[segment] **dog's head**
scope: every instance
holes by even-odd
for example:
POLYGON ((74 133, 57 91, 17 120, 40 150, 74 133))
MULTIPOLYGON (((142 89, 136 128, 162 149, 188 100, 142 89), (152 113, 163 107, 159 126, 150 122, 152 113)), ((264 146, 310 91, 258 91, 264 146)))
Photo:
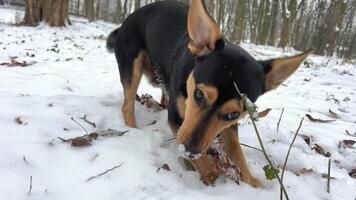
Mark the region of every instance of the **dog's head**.
POLYGON ((188 30, 191 41, 188 47, 195 58, 195 68, 189 76, 187 82, 187 91, 188 95, 185 104, 184 121, 178 132, 177 137, 179 142, 185 145, 187 151, 192 154, 197 154, 205 152, 222 130, 235 124, 243 117, 247 114, 245 110, 241 105, 239 96, 234 85, 234 81, 242 93, 246 94, 253 102, 261 95, 267 91, 274 89, 279 85, 293 73, 311 52, 306 52, 297 56, 275 59, 267 61, 257 61, 241 48, 224 40, 218 26, 214 20, 207 12, 202 0, 192 0, 188 16, 188 30))

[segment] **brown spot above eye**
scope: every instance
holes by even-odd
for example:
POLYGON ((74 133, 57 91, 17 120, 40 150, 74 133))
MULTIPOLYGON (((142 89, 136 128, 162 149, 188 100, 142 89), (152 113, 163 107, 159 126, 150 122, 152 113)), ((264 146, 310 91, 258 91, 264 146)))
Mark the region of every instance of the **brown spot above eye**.
POLYGON ((197 89, 198 88, 203 92, 204 96, 206 99, 209 105, 211 105, 217 100, 218 96, 218 90, 217 88, 212 86, 208 86, 202 83, 201 83, 197 85, 197 89))
POLYGON ((237 112, 243 113, 244 111, 244 110, 240 105, 239 101, 235 99, 232 99, 228 101, 222 105, 221 110, 220 108, 221 113, 229 113, 239 111, 237 112))

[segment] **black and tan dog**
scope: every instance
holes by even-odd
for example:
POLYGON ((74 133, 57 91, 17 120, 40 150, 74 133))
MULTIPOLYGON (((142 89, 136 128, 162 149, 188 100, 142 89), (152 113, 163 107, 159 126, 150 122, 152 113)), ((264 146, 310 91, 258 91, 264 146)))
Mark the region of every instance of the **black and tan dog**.
POLYGON ((258 62, 244 50, 226 40, 221 34, 219 27, 207 11, 202 0, 191 0, 190 7, 182 3, 171 1, 164 1, 151 4, 139 9, 128 17, 120 28, 110 34, 107 43, 108 49, 115 52, 119 67, 121 81, 125 97, 122 112, 127 125, 131 127, 136 127, 136 122, 134 114, 136 93, 143 73, 147 76, 154 86, 160 86, 168 98, 168 122, 178 141, 185 146, 186 151, 192 154, 201 154, 201 157, 193 161, 196 165, 205 184, 212 184, 218 176, 214 162, 205 154, 215 138, 218 137, 228 157, 240 168, 242 180, 255 187, 261 187, 260 182, 251 175, 239 142, 237 131, 237 122, 247 113, 240 105, 240 97, 237 93, 233 83, 237 84, 241 92, 245 94, 253 101, 265 92, 274 89, 292 74, 309 54, 308 52, 292 57, 258 62))

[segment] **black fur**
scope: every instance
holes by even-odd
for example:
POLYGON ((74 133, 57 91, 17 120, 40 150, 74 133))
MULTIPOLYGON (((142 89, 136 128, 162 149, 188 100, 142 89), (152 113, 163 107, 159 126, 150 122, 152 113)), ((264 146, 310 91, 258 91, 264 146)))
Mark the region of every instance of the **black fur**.
MULTIPOLYGON (((141 49, 145 50, 148 54, 152 63, 153 69, 158 75, 161 85, 168 93, 169 97, 168 114, 168 119, 171 125, 178 129, 183 121, 178 114, 176 103, 176 99, 182 95, 187 98, 186 83, 187 79, 190 73, 194 70, 194 76, 196 83, 203 83, 207 85, 212 85, 218 88, 220 94, 214 107, 217 108, 230 99, 235 98, 239 98, 232 82, 235 81, 242 93, 246 93, 253 102, 264 92, 265 83, 264 72, 262 65, 249 55, 246 51, 223 38, 217 42, 215 50, 209 55, 202 57, 194 57, 188 49, 188 45, 190 40, 187 31, 187 25, 188 5, 174 1, 163 1, 148 5, 136 11, 127 18, 121 27, 110 34, 107 44, 109 50, 114 48, 119 65, 121 81, 125 81, 131 78, 132 71, 132 63, 141 49)), ((210 123, 208 118, 202 122, 201 127, 196 127, 197 132, 203 132, 204 127, 204 123, 210 123)), ((200 138, 193 138, 194 141, 200 138)))

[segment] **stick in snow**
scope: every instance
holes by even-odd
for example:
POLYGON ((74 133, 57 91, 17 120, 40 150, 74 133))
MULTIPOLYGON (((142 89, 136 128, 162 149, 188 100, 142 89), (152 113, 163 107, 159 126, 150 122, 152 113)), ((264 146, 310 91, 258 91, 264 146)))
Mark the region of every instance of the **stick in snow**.
POLYGON ((284 107, 281 112, 281 114, 279 118, 279 121, 277 123, 277 133, 278 133, 281 120, 284 112, 284 107))
POLYGON ((331 169, 331 159, 329 159, 328 162, 328 169, 327 184, 327 192, 330 193, 330 179, 331 175, 330 177, 331 169))
POLYGON ((87 179, 87 182, 91 181, 91 180, 101 176, 111 171, 112 171, 117 168, 121 167, 123 164, 124 163, 120 163, 120 164, 112 168, 107 170, 104 172, 97 175, 91 177, 87 179))
MULTIPOLYGON (((291 143, 288 150, 284 163, 281 175, 281 180, 283 184, 284 173, 286 168, 286 167, 290 152, 293 145, 300 130, 301 129, 304 118, 304 116, 301 120, 297 130, 291 143)), ((280 200, 283 200, 283 195, 282 186, 280 189, 280 200)))
POLYGON ((85 113, 84 117, 80 118, 81 119, 82 119, 86 122, 91 125, 95 128, 96 128, 96 126, 95 122, 91 122, 87 119, 87 115, 85 113))
POLYGON ((28 194, 29 197, 31 195, 32 187, 32 176, 30 176, 30 184, 28 194))

